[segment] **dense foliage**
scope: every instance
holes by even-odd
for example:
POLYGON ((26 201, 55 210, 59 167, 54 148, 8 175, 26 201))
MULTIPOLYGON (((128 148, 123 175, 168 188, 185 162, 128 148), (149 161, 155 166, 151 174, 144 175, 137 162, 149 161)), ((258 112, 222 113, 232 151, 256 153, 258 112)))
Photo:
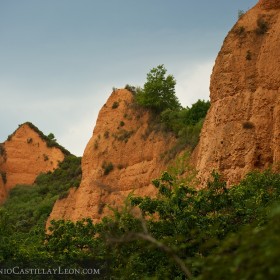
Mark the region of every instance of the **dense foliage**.
MULTIPOLYGON (((146 279, 154 277, 154 279, 183 279, 187 277, 201 279, 254 279, 258 274, 259 279, 274 279, 279 271, 278 263, 279 251, 279 224, 280 212, 275 206, 279 200, 280 192, 280 175, 267 171, 263 173, 254 172, 250 174, 238 185, 228 189, 218 174, 213 173, 213 177, 206 189, 196 190, 183 184, 178 185, 176 180, 166 172, 161 178, 152 182, 159 191, 159 195, 156 199, 137 197, 129 197, 125 208, 121 211, 114 211, 114 218, 105 218, 101 223, 94 226, 97 236, 87 244, 93 248, 89 252, 95 252, 95 256, 105 260, 110 260, 111 275, 112 279, 146 279), (135 217, 130 210, 132 206, 139 206, 143 218, 135 217)), ((68 230, 65 222, 54 222, 52 230, 54 234, 49 237, 53 244, 64 244, 61 249, 65 251, 71 251, 71 245, 77 240, 74 234, 70 242, 65 242, 65 234, 68 230)), ((75 223, 68 222, 68 228, 75 228, 75 223)), ((87 237, 94 236, 90 231, 88 236, 85 231, 87 237)))
MULTIPOLYGON (((56 174, 40 175, 37 180, 37 186, 32 189, 17 187, 11 194, 9 199, 0 212, 0 266, 5 267, 13 265, 35 267, 69 267, 73 268, 98 266, 103 273, 101 279, 215 279, 276 279, 280 272, 278 262, 280 255, 279 247, 280 213, 278 205, 280 196, 280 175, 270 171, 250 173, 240 184, 227 188, 225 183, 217 173, 213 173, 206 189, 197 190, 166 172, 158 179, 152 182, 158 190, 157 198, 129 196, 123 208, 112 212, 112 216, 104 218, 100 223, 95 224, 89 219, 76 222, 64 221, 53 221, 47 235, 44 234, 44 222, 51 208, 46 207, 46 199, 52 197, 53 187, 49 187, 58 180, 62 186, 69 176, 78 173, 78 168, 61 169, 56 174), (47 193, 43 186, 49 186, 47 193)), ((67 275, 67 279, 87 279, 81 276, 67 275)), ((2 279, 17 279, 7 277, 2 279)), ((36 279, 34 275, 29 279, 36 279)))
POLYGON ((135 99, 137 104, 150 110, 154 113, 153 118, 149 125, 153 127, 158 127, 158 124, 161 124, 164 130, 172 131, 178 139, 178 142, 176 146, 176 152, 187 146, 194 149, 198 142, 200 133, 204 119, 210 106, 210 101, 199 100, 190 107, 183 108, 180 104, 177 97, 176 98, 175 87, 176 81, 172 75, 166 76, 166 70, 162 64, 157 67, 152 69, 147 75, 147 79, 143 89, 126 85, 126 88, 132 92, 135 96, 135 99))
POLYGON ((183 146, 188 146, 194 149, 198 142, 200 133, 203 123, 205 117, 210 107, 210 101, 199 100, 190 107, 182 108, 176 110, 172 110, 168 109, 162 112, 160 118, 161 116, 161 122, 165 125, 167 129, 175 133, 178 138, 178 142, 183 146))
POLYGON ((151 109, 157 112, 161 112, 167 109, 176 109, 180 108, 180 104, 178 99, 175 94, 175 89, 176 81, 172 75, 166 75, 166 70, 162 64, 151 70, 147 75, 147 80, 145 84, 143 89, 138 89, 136 97, 138 104, 151 109))
MULTIPOLYGON (((279 244, 279 225, 273 225, 271 214, 280 197, 280 175, 267 171, 263 173, 251 173, 238 185, 228 189, 218 174, 214 173, 212 180, 208 183, 208 187, 202 190, 195 190, 185 185, 176 185, 173 177, 166 173, 158 180, 153 182, 159 191, 159 197, 155 199, 135 197, 130 198, 132 205, 137 205, 140 209, 145 221, 135 217, 127 211, 117 214, 115 219, 111 221, 104 221, 103 225, 107 223, 107 232, 111 229, 110 236, 116 243, 112 245, 109 250, 116 253, 112 256, 115 265, 113 272, 117 279, 142 279, 146 277, 156 277, 156 279, 184 279, 187 275, 201 279, 248 279, 257 274, 264 277, 259 279, 274 279, 279 271, 278 265, 279 247, 273 247, 279 244), (257 240, 262 236, 262 241, 257 240)), ((280 217, 279 211, 275 211, 272 218, 276 222, 280 217)))
MULTIPOLYGON (((45 235, 45 223, 52 209, 54 202, 61 196, 66 194, 70 187, 78 186, 81 179, 81 159, 74 156, 68 156, 59 164, 59 168, 52 173, 41 174, 37 177, 35 185, 18 185, 10 191, 9 197, 5 203, 0 209, 0 267, 8 268, 13 266, 32 267, 47 267, 52 264, 54 265, 56 260, 53 260, 51 255, 46 252, 44 243, 45 235)), ((6 277, 1 275, 0 279, 17 279, 14 274, 6 277)), ((37 279, 34 275, 29 279, 37 279)), ((19 277, 18 279, 25 279, 19 277)))

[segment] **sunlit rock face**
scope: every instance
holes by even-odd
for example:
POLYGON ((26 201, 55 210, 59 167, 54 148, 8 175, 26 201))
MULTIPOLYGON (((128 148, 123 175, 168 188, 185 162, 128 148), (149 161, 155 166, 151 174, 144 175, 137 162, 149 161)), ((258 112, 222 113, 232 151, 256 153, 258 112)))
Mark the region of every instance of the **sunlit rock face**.
POLYGON ((127 90, 123 89, 114 91, 100 111, 93 134, 86 147, 82 159, 82 181, 80 186, 76 190, 72 189, 67 198, 57 201, 55 204, 49 220, 56 219, 66 219, 77 220, 85 217, 89 217, 98 222, 103 216, 112 213, 106 205, 113 207, 123 206, 126 197, 132 192, 137 195, 145 195, 152 196, 156 194, 156 190, 151 184, 152 179, 159 177, 162 171, 166 170, 167 163, 162 154, 167 151, 172 147, 176 141, 171 135, 150 129, 149 124, 151 116, 148 112, 135 106, 133 94, 127 90))
POLYGON ((32 184, 38 175, 43 172, 53 171, 57 167, 59 162, 63 160, 65 156, 61 150, 55 147, 48 147, 46 143, 34 129, 27 123, 20 126, 8 139, 8 140, 1 144, 0 149, 0 170, 1 174, 0 187, 0 204, 5 200, 9 190, 18 184, 32 184))
POLYGON ((211 106, 203 126, 199 145, 197 149, 196 166, 199 171, 199 177, 205 182, 214 169, 222 173, 229 183, 236 183, 248 172, 255 169, 264 169, 280 161, 280 46, 280 1, 270 1, 261 1, 238 20, 236 24, 226 37, 216 60, 211 79, 210 90, 211 106))

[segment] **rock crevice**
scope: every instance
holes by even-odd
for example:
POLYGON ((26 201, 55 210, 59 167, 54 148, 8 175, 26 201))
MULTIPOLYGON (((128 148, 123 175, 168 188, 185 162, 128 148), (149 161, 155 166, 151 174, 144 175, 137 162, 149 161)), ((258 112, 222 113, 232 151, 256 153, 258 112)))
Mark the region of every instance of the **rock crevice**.
POLYGON ((65 155, 59 148, 53 147, 48 147, 46 143, 34 129, 30 127, 29 123, 25 123, 18 128, 12 135, 7 138, 9 139, 0 145, 0 171, 1 175, 0 186, 0 203, 4 202, 8 194, 9 190, 18 184, 32 184, 38 175, 43 172, 53 171, 57 167, 59 162, 63 160, 65 155))

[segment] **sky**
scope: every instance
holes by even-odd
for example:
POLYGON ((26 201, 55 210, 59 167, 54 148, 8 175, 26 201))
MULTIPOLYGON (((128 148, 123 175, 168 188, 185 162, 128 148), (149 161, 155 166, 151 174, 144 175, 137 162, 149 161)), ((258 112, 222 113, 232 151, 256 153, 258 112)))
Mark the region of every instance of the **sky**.
POLYGON ((208 100, 210 76, 215 60, 225 37, 237 20, 239 10, 246 11, 255 5, 258 0, 197 0, 193 1, 185 0, 26 0, 0 0, 0 143, 5 141, 10 134, 22 123, 29 121, 35 125, 45 134, 54 133, 58 142, 76 156, 81 156, 92 134, 99 111, 112 92, 112 88, 122 88, 127 84, 143 87, 148 71, 163 63, 169 74, 173 75, 176 80, 176 94, 183 106, 190 106, 199 99, 208 100))

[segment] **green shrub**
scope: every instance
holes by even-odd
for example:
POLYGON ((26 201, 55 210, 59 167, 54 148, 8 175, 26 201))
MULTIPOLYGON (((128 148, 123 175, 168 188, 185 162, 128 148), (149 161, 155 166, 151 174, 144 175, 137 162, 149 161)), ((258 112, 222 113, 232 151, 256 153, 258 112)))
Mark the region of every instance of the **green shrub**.
POLYGON ((57 199, 61 200, 67 198, 69 194, 69 190, 65 190, 67 191, 63 191, 63 192, 59 194, 59 198, 57 199))
POLYGON ((115 109, 119 107, 119 102, 115 101, 112 106, 112 109, 115 109))
POLYGON ((245 32, 245 27, 244 26, 240 26, 235 29, 235 33, 240 36, 244 34, 245 32))
POLYGON ((112 162, 108 162, 104 161, 102 165, 102 167, 104 171, 104 175, 108 175, 112 170, 113 172, 114 166, 112 162))
POLYGON ((262 35, 266 33, 268 30, 268 23, 261 17, 257 19, 257 25, 256 32, 258 35, 262 35))
POLYGON ((131 92, 131 93, 135 95, 137 91, 137 88, 128 84, 126 84, 125 89, 126 89, 131 92))
POLYGON ((251 129, 255 128, 255 127, 254 123, 250 122, 251 121, 246 121, 245 123, 244 121, 242 125, 244 129, 251 129))
POLYGON ((210 107, 210 101, 199 100, 198 101, 191 106, 192 107, 183 108, 179 110, 166 110, 161 113, 161 122, 165 125, 166 129, 172 131, 176 135, 178 139, 176 144, 171 154, 178 152, 184 148, 187 147, 194 149, 197 144, 199 140, 200 132, 205 118, 208 111, 210 107))
POLYGON ((119 126, 122 127, 126 124, 122 121, 120 121, 119 126))
POLYGON ((133 130, 129 131, 124 129, 121 129, 119 133, 114 135, 117 140, 119 141, 128 142, 129 138, 133 135, 134 131, 133 130))
POLYGON ((107 129, 104 133, 104 138, 107 139, 108 139, 110 134, 108 130, 107 129))
POLYGON ((65 159, 60 164, 59 162, 59 167, 52 172, 44 173, 40 174, 36 179, 34 183, 40 186, 47 186, 45 185, 54 186, 61 186, 56 190, 61 189, 68 189, 71 187, 75 187, 79 185, 80 183, 81 178, 82 174, 81 167, 81 157, 77 157, 72 155, 70 156, 65 157, 65 159))
POLYGON ((48 161, 49 159, 48 155, 44 154, 43 155, 44 161, 48 161))
POLYGON ((49 133, 48 136, 47 136, 50 141, 56 141, 55 137, 53 133, 49 133))

